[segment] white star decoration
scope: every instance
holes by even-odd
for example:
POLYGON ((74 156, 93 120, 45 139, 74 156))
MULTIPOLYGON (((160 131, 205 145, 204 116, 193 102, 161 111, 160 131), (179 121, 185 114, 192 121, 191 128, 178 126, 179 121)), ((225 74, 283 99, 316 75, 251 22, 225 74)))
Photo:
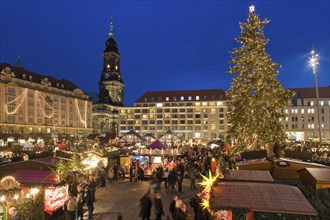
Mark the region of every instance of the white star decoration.
POLYGON ((253 5, 252 4, 249 8, 250 13, 254 12, 255 10, 255 6, 253 5))

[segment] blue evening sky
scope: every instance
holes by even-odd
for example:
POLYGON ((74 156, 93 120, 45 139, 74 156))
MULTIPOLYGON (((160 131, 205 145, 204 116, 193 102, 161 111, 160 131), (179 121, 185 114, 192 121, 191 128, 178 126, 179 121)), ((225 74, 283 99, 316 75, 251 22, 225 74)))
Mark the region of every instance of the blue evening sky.
POLYGON ((102 67, 104 44, 108 37, 110 17, 113 17, 115 38, 118 44, 121 57, 121 69, 125 85, 125 105, 130 106, 146 91, 192 90, 207 89, 229 89, 232 75, 228 75, 230 56, 229 52, 240 45, 234 40, 240 33, 239 23, 247 20, 249 5, 255 5, 257 14, 263 19, 270 19, 270 23, 265 27, 264 34, 271 40, 266 49, 273 60, 283 65, 278 77, 284 88, 315 87, 312 71, 307 64, 313 42, 320 57, 318 76, 319 86, 329 86, 329 19, 330 10, 329 1, 211 1, 28 1, 0 0, 0 62, 14 64, 19 54, 27 70, 54 77, 59 79, 64 78, 70 80, 86 92, 97 91, 102 67))

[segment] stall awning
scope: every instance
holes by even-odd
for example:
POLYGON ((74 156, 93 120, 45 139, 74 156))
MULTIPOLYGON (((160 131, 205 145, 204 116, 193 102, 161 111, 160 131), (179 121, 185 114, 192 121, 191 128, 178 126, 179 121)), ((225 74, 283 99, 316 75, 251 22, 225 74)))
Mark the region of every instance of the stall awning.
POLYGON ((152 143, 152 144, 145 148, 149 149, 153 149, 151 150, 157 149, 161 149, 159 150, 164 149, 165 149, 169 148, 158 140, 157 140, 152 143))
POLYGON ((308 201, 302 193, 297 187, 279 184, 259 183, 248 183, 228 182, 224 182, 213 188, 210 197, 210 208, 213 210, 218 210, 234 208, 245 208, 252 211, 296 214, 303 215, 317 215, 317 211, 315 209, 308 201))
POLYGON ((48 170, 16 170, 12 175, 18 182, 23 183, 34 183, 51 184, 55 184, 59 183, 57 175, 53 174, 52 171, 48 170))

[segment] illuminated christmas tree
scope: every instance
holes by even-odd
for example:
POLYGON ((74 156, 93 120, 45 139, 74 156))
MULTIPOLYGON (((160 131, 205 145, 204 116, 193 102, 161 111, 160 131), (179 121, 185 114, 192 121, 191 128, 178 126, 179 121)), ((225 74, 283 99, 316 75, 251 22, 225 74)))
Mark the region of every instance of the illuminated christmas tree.
POLYGON ((287 138, 284 129, 279 120, 285 116, 285 107, 289 99, 292 97, 293 93, 289 90, 284 89, 276 78, 279 73, 277 69, 281 67, 280 64, 273 62, 269 54, 267 54, 265 47, 269 41, 265 36, 263 32, 264 26, 269 23, 269 19, 261 20, 255 12, 254 6, 250 6, 249 15, 246 23, 240 23, 241 35, 235 40, 242 45, 231 52, 232 56, 231 65, 229 73, 235 75, 232 81, 231 86, 227 93, 230 111, 228 115, 228 119, 232 125, 229 130, 228 136, 236 146, 236 150, 241 151, 247 148, 254 149, 259 149, 263 147, 267 144, 278 142, 282 142, 287 138))

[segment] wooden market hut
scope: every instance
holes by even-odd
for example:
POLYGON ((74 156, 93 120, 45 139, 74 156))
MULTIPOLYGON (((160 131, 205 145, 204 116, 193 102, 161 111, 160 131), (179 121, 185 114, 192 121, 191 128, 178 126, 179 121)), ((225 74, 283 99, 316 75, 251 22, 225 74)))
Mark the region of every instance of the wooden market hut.
POLYGON ((246 210, 246 212, 250 214, 250 219, 253 219, 253 215, 257 212, 268 213, 291 214, 309 216, 315 216, 318 214, 314 207, 307 200, 298 187, 279 184, 259 183, 228 182, 221 182, 218 186, 214 186, 210 194, 209 204, 212 211, 227 210, 233 210, 235 215, 235 210, 239 209, 246 210))
POLYGON ((274 179, 296 180, 297 182, 299 179, 299 173, 298 171, 303 169, 306 168, 327 168, 329 167, 321 164, 320 164, 309 162, 305 162, 300 160, 292 159, 280 158, 273 161, 265 160, 266 159, 255 160, 249 160, 243 161, 236 163, 236 165, 239 169, 240 170, 265 170, 269 171, 274 179))
POLYGON ((299 171, 300 180, 303 185, 310 187, 313 189, 326 189, 324 188, 330 189, 330 169, 328 168, 306 168, 299 171))

